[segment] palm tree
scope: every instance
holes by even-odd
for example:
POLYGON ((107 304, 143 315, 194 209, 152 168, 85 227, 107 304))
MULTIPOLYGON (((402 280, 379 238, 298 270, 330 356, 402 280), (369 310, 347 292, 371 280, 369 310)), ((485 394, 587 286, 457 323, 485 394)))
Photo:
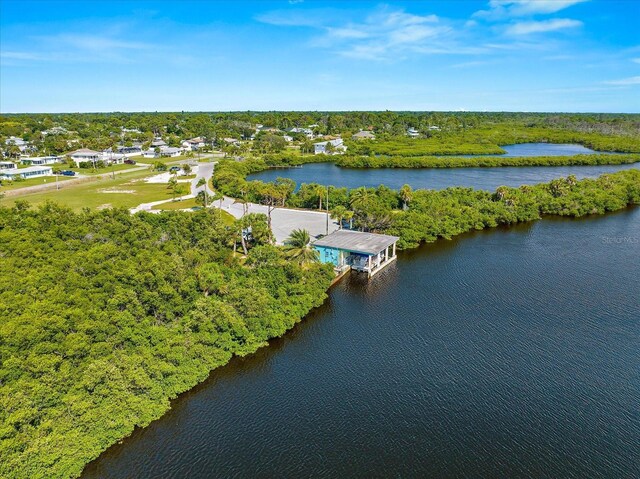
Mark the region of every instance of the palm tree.
POLYGON ((360 187, 355 189, 350 192, 350 199, 349 197, 351 207, 355 210, 362 208, 367 202, 375 196, 373 192, 364 187, 360 187))
POLYGON ((411 187, 407 184, 406 184, 401 187, 401 188, 399 192, 401 200, 402 200, 403 204, 403 210, 407 210, 408 204, 412 199, 413 195, 413 191, 411 187))
POLYGON ((204 206, 207 207, 208 205, 208 197, 207 188, 206 186, 207 182, 205 178, 200 178, 197 183, 196 186, 198 188, 205 186, 206 187, 202 190, 204 193, 204 206))
POLYGON ((319 201, 318 206, 318 210, 322 210, 322 202, 324 197, 327 193, 327 192, 324 186, 317 184, 319 185, 315 185, 313 190, 314 194, 318 196, 319 201))
POLYGON ((342 229, 342 222, 345 216, 346 212, 347 211, 345 207, 341 205, 337 205, 331 212, 331 218, 336 220, 339 226, 339 229, 342 229))
POLYGON ((294 229, 285 242, 285 255, 289 258, 301 264, 311 263, 319 260, 319 253, 310 245, 310 233, 305 229, 294 229))

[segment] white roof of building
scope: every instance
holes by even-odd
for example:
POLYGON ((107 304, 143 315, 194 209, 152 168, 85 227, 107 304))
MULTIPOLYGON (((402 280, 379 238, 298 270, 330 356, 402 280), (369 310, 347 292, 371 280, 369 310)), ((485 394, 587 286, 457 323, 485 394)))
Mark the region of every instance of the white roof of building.
POLYGON ((348 230, 343 229, 334 232, 314 242, 313 245, 344 250, 347 251, 372 255, 377 254, 397 242, 399 238, 394 236, 348 230))
POLYGON ((69 153, 69 156, 98 156, 101 154, 98 152, 90 149, 84 148, 82 148, 69 153))
POLYGON ((48 171, 52 171, 52 168, 49 166, 29 166, 31 167, 21 168, 5 169, 0 172, 0 175, 13 175, 32 172, 48 171))
POLYGON ((375 136, 372 132, 368 131, 359 131, 359 132, 353 135, 353 137, 364 138, 374 138, 375 136))
POLYGON ((330 143, 334 146, 342 145, 343 144, 343 140, 341 139, 334 139, 336 140, 331 140, 320 142, 314 143, 314 145, 325 145, 329 143, 330 143))

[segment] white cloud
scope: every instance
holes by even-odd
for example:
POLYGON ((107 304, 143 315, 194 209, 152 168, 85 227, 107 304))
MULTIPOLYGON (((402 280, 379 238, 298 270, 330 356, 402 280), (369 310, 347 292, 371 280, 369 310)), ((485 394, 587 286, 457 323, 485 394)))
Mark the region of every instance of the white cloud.
POLYGON ((583 23, 577 20, 569 19, 549 19, 551 20, 518 22, 507 27, 505 33, 509 35, 526 35, 534 33, 540 33, 549 32, 579 27, 583 25, 583 23))
POLYGON ((384 6, 377 9, 363 19, 356 21, 348 21, 348 11, 329 13, 325 11, 315 12, 303 11, 271 11, 255 18, 260 22, 281 26, 307 27, 321 30, 321 34, 312 41, 312 46, 332 49, 338 54, 345 57, 372 60, 387 60, 400 58, 407 52, 424 54, 443 53, 470 53, 470 50, 453 43, 454 29, 435 15, 416 15, 384 6))
POLYGON ((608 84, 609 85, 626 86, 635 85, 640 85, 640 76, 633 76, 635 77, 631 77, 617 80, 605 81, 604 83, 608 84))
POLYGON ((640 58, 633 58, 631 61, 635 63, 636 63, 640 64, 640 58))
POLYGON ((489 10, 482 10, 474 13, 474 16, 488 19, 497 20, 512 17, 518 17, 531 16, 541 14, 552 14, 588 0, 489 0, 489 10))

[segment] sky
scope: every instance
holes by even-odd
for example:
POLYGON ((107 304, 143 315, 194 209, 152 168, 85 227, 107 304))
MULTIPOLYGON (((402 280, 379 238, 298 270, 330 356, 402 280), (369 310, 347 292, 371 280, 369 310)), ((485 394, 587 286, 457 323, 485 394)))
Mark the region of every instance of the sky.
POLYGON ((348 1, 292 0, 268 1, 112 1, 0 0, 0 112, 199 111, 288 110, 539 111, 640 113, 640 0, 616 0, 348 1))

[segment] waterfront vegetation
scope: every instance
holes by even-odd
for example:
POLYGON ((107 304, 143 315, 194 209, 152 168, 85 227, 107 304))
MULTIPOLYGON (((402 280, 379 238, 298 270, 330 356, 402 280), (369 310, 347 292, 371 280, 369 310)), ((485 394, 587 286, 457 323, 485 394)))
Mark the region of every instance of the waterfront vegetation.
POLYGON ((7 478, 62 478, 78 476, 85 464, 114 442, 161 416, 170 406, 169 400, 205 379, 212 369, 226 363, 234 355, 247 355, 289 329, 312 308, 322 304, 332 277, 331 268, 317 263, 301 266, 289 260, 282 249, 266 244, 267 235, 256 234, 266 226, 266 218, 254 215, 254 240, 247 243, 248 255, 235 256, 229 239, 237 236, 238 227, 228 227, 214 208, 193 213, 166 212, 161 215, 141 214, 131 216, 125 209, 76 212, 50 203, 34 210, 19 202, 14 208, 0 208, 0 248, 3 258, 3 273, 0 278, 0 404, 0 476, 7 478))
POLYGON ((215 186, 226 195, 243 198, 247 201, 269 204, 273 203, 312 209, 320 209, 327 196, 335 217, 344 217, 345 213, 352 217, 354 227, 361 230, 394 234, 400 237, 399 248, 415 247, 420 243, 453 236, 469 230, 535 220, 546 214, 577 217, 589 214, 600 214, 640 203, 640 170, 634 169, 601 176, 596 179, 577 180, 571 176, 554 180, 549 183, 516 188, 500 187, 493 193, 470 188, 454 187, 439 191, 425 190, 413 190, 407 185, 397 192, 383 185, 376 188, 357 188, 351 190, 314 183, 302 184, 298 190, 291 180, 279 179, 272 183, 245 180, 246 175, 265 167, 264 162, 223 162, 218 165, 213 181, 215 186))
POLYGON ((563 166, 632 164, 640 161, 640 154, 577 154, 579 155, 560 156, 501 157, 491 156, 486 157, 426 156, 405 157, 401 156, 344 156, 335 159, 335 164, 340 167, 351 168, 448 168, 481 167, 524 166, 563 166))
MULTIPOLYGON (((11 478, 65 478, 78 476, 85 464, 115 442, 162 415, 170 407, 170 399, 205 379, 211 370, 227 362, 234 355, 246 355, 287 330, 323 301, 333 276, 330 266, 317 264, 307 231, 295 230, 284 247, 272 246, 267 216, 250 214, 239 220, 213 208, 194 211, 129 214, 127 209, 145 202, 171 198, 175 192, 163 184, 147 184, 143 179, 177 158, 166 158, 112 179, 108 171, 62 189, 3 198, 0 210, 0 255, 3 259, 0 296, 0 476, 11 478)), ((384 187, 347 189, 279 179, 273 183, 246 180, 247 176, 266 169, 329 161, 348 168, 397 168, 624 164, 640 160, 639 122, 636 115, 598 115, 375 113, 246 113, 217 114, 7 115, 0 118, 0 135, 22 135, 55 151, 76 133, 95 149, 122 126, 139 128, 147 142, 160 130, 173 141, 183 136, 245 137, 256 122, 283 128, 318 123, 317 133, 347 135, 369 125, 376 130, 377 140, 348 141, 348 154, 339 156, 309 155, 307 142, 299 149, 219 161, 212 182, 216 190, 241 202, 323 210, 328 198, 333 218, 356 229, 398 235, 401 249, 475 230, 536 220, 548 214, 573 217, 611 212, 640 202, 640 170, 630 170, 579 181, 572 176, 521 188, 501 187, 492 192, 456 187, 439 191, 384 187), (602 151, 625 153, 523 158, 485 157, 465 158, 454 155, 500 153, 500 145, 540 141, 581 144, 602 151), (63 125, 70 133, 40 137, 39 129, 63 125), (404 137, 407 126, 422 130, 422 139, 404 137)), ((198 198, 165 203, 160 209, 189 208, 202 202, 198 198)), ((262 150, 271 151, 266 141, 262 150)))
MULTIPOLYGON (((4 260, 0 288, 0 313, 5 320, 0 327, 0 389, 1 411, 0 475, 12 478, 63 478, 77 476, 87 462, 118 440, 162 415, 170 406, 169 400, 206 378, 210 370, 227 362, 233 354, 246 355, 290 328, 312 308, 322 303, 332 277, 331 267, 315 263, 307 232, 296 230, 284 248, 271 246, 266 216, 251 214, 232 223, 213 208, 190 213, 174 212, 130 215, 125 209, 75 212, 48 202, 33 210, 20 200, 11 208, 0 208, 0 247, 4 260), (239 233, 251 227, 251 239, 239 233)), ((250 201, 320 209, 328 193, 334 217, 351 218, 356 229, 399 235, 399 248, 409 248, 440 238, 449 238, 468 231, 535 220, 545 215, 578 216, 604 213, 640 203, 640 170, 628 170, 591 179, 560 178, 545 184, 517 188, 499 187, 494 193, 458 187, 440 191, 379 188, 329 188, 316 184, 303 184, 297 192, 291 181, 283 180, 271 183, 244 180, 251 162, 222 162, 213 180, 219 189, 250 201)))

